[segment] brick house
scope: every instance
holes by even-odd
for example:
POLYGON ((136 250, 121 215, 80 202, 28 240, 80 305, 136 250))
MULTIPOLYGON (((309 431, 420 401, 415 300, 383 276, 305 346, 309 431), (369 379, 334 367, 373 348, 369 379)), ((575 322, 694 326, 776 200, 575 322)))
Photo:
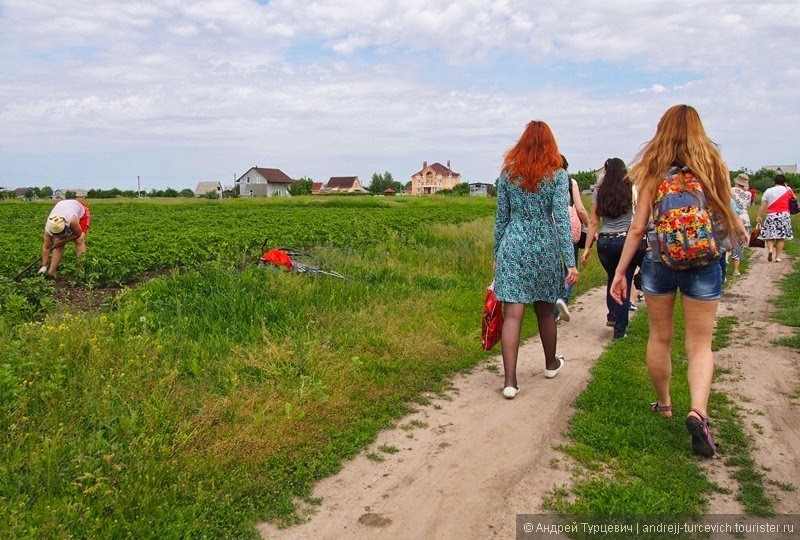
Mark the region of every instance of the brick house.
POLYGON ((429 166, 426 160, 423 163, 423 168, 411 176, 411 195, 431 195, 443 189, 451 189, 461 182, 461 175, 450 168, 450 162, 448 159, 447 167, 437 162, 429 166))

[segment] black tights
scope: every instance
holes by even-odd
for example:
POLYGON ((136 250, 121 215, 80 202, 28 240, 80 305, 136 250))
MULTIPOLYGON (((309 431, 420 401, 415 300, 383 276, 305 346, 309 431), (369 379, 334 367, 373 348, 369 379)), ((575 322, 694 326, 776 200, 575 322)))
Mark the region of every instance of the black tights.
MULTIPOLYGON (((517 387, 516 367, 518 356, 521 327, 525 308, 525 304, 515 303, 504 303, 504 320, 501 338, 501 343, 505 380, 505 386, 517 387)), ((557 342, 557 328, 553 313, 554 303, 546 302, 534 302, 533 306, 537 319, 540 338, 544 352, 546 369, 555 370, 559 365, 555 357, 557 342)))

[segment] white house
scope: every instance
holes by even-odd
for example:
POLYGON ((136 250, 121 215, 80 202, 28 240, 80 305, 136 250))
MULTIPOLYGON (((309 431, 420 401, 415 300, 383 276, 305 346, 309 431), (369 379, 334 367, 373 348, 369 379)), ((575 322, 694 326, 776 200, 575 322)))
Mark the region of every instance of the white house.
POLYGON ((72 192, 76 195, 73 196, 78 199, 84 199, 88 196, 88 191, 84 189, 77 189, 63 188, 61 189, 57 189, 53 191, 52 199, 57 200, 61 200, 65 199, 68 192, 72 192))
POLYGON ((257 166, 249 169, 246 173, 236 180, 236 186, 240 197, 258 197, 281 196, 289 196, 288 187, 292 184, 293 180, 279 169, 267 168, 262 168, 257 166))
POLYGON ((483 183, 478 182, 469 184, 470 192, 470 196, 482 196, 487 197, 493 195, 495 189, 495 185, 491 183, 483 183))

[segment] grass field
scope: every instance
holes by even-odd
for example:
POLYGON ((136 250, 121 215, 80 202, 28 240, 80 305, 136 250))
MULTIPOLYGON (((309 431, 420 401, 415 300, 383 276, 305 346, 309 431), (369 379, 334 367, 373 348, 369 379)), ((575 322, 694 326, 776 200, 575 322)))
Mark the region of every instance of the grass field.
MULTIPOLYGON (((0 333, 0 429, 5 435, 0 451, 0 529, 13 538, 254 538, 257 520, 292 522, 296 499, 310 499, 313 482, 338 470, 342 461, 356 454, 427 392, 445 391, 451 375, 472 368, 489 355, 479 347, 479 320, 485 286, 491 278, 493 201, 433 198, 413 201, 369 199, 197 202, 178 204, 104 202, 91 206, 96 217, 88 244, 97 283, 126 283, 149 269, 173 268, 177 270, 124 290, 100 310, 82 311, 49 302, 50 285, 31 279, 4 289, 0 333), (345 280, 257 268, 252 262, 264 237, 312 249, 322 261, 353 279, 345 280)), ((0 244, 11 256, 2 260, 6 277, 37 253, 46 206, 0 203, 0 216, 17 221, 0 233, 0 244)), ((644 509, 640 500, 653 500, 640 484, 627 482, 622 496, 618 487, 586 486, 580 509, 631 513, 644 509)), ((697 476, 693 463, 659 461, 655 457, 644 463, 667 490, 674 479, 697 476)), ((658 511, 698 512, 708 483, 696 477, 672 506, 657 506, 658 511)), ((613 398, 581 397, 583 408, 606 407, 610 400, 639 400, 647 384, 639 379, 616 387, 613 398)), ((637 418, 574 419, 575 436, 615 421, 630 426, 637 418)), ((606 281, 598 264, 583 272, 576 294, 606 281)), ((607 353, 631 361, 642 358, 638 341, 607 353)), ((89 272, 68 259, 63 272, 77 282, 89 272)), ((607 449, 581 451, 595 459, 618 461, 607 449)), ((639 435, 620 428, 621 444, 631 447, 639 435)), ((526 317, 525 335, 535 332, 534 317, 526 317)), ((598 370, 592 388, 607 384, 598 370)), ((788 289, 796 302, 799 289, 788 289)))

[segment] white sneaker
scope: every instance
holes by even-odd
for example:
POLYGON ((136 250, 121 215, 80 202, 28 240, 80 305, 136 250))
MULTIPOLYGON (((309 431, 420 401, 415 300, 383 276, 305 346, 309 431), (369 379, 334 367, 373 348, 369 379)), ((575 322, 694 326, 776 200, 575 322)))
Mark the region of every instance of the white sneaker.
POLYGON ((509 399, 513 399, 520 391, 519 387, 512 387, 508 386, 510 387, 505 387, 503 390, 503 394, 505 398, 509 399))
POLYGON ((629 305, 629 311, 637 311, 638 309, 637 305, 632 302, 630 302, 629 305))
POLYGON ((544 372, 544 376, 549 379, 554 378, 558 373, 565 365, 565 360, 563 356, 556 355, 556 359, 559 363, 559 367, 553 370, 545 369, 544 372))
POLYGON ((570 312, 565 301, 559 298, 556 302, 555 306, 559 313, 560 319, 565 322, 569 322, 570 318, 570 312))

